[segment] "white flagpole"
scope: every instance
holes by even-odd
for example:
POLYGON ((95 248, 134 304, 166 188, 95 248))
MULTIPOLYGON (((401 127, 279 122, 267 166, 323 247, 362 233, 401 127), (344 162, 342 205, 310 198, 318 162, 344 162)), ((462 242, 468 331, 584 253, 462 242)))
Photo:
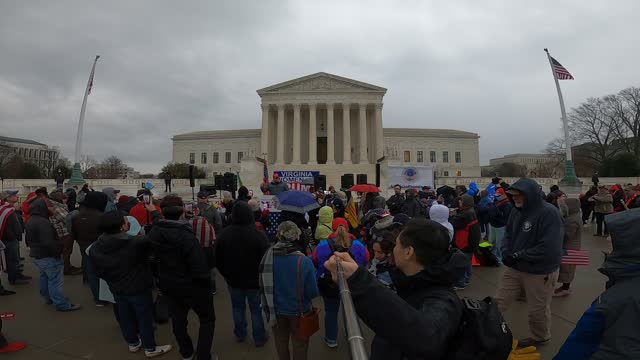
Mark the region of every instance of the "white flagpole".
POLYGON ((554 78, 559 100, 563 125, 564 135, 565 139, 566 161, 572 161, 572 157, 571 144, 569 136, 568 122, 564 103, 558 78, 553 66, 553 63, 547 48, 543 49, 546 52, 548 59, 554 78))
POLYGON ((96 55, 85 91, 82 105, 80 115, 77 133, 76 142, 74 161, 79 164, 81 160, 81 153, 82 139, 84 120, 87 101, 87 98, 89 94, 90 88, 92 84, 95 69, 97 61, 100 56, 96 55))

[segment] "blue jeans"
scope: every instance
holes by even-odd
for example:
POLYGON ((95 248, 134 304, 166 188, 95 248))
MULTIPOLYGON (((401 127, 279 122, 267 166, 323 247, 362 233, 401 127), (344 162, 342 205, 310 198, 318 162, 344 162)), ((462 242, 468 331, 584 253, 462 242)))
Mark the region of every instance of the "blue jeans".
POLYGON ((338 314, 340 306, 340 299, 331 297, 323 297, 325 308, 325 314, 324 318, 325 326, 325 338, 330 341, 337 341, 338 329, 338 314))
POLYGON ((153 299, 151 291, 149 290, 140 294, 126 296, 114 295, 118 311, 119 323, 123 337, 129 345, 134 345, 138 344, 140 339, 145 350, 154 350, 156 345, 153 328, 153 299))
POLYGON ((456 286, 461 287, 466 287, 470 282, 471 277, 472 273, 472 258, 473 254, 471 253, 462 253, 467 257, 464 271, 461 276, 459 280, 456 284, 456 286))
POLYGON ((33 259, 33 261, 40 271, 39 286, 40 295, 44 298, 47 303, 53 303, 58 310, 65 310, 71 307, 70 303, 63 293, 63 287, 64 279, 63 270, 64 266, 62 258, 49 258, 33 259))
POLYGON ((239 339, 245 339, 247 335, 246 304, 248 301, 252 324, 252 333, 255 344, 263 345, 266 341, 266 335, 261 307, 261 298, 259 289, 242 289, 229 287, 231 297, 234 325, 234 335, 239 339))
POLYGON ((94 302, 97 303, 101 302, 99 299, 99 279, 95 272, 93 265, 89 257, 86 253, 86 249, 81 251, 82 259, 82 267, 86 273, 89 286, 93 296, 94 302))
POLYGON ((490 242, 492 243, 492 251, 499 263, 502 263, 502 253, 501 249, 504 237, 505 227, 493 227, 492 225, 491 230, 490 242))

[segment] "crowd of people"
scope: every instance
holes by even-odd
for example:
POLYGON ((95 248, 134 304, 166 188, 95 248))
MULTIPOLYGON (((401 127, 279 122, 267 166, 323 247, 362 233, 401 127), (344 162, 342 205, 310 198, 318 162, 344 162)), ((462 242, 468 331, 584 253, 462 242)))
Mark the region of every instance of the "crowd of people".
MULTIPOLYGON (((170 192, 158 200, 144 187, 130 197, 111 187, 95 192, 87 186, 50 192, 45 187, 27 195, 21 206, 16 191, 3 191, 0 206, 0 225, 9 282, 13 285, 27 284, 32 278, 22 273, 19 242, 25 237, 29 255, 39 272, 39 291, 45 303, 64 313, 82 309, 64 294, 64 276, 82 275, 97 307, 111 306, 128 350, 154 357, 172 351, 171 345, 157 345, 153 323, 169 319, 182 359, 209 360, 217 356, 212 349, 216 317, 213 298, 217 292, 215 273, 222 275, 230 293, 234 335, 239 343, 248 339, 247 304, 249 309, 253 344, 262 348, 269 340, 269 327, 279 359, 307 359, 309 339, 318 329, 318 318, 323 311, 323 341, 329 349, 338 347, 340 298, 337 280, 337 261, 341 261, 358 317, 376 334, 369 352, 372 359, 455 359, 457 351, 479 346, 460 335, 467 311, 460 295, 472 283, 473 263, 505 267, 494 299, 496 308, 504 314, 521 297, 527 302, 530 337, 520 340, 519 347, 540 346, 551 340, 551 298, 570 295, 576 266, 561 264, 565 250, 581 248, 582 228, 593 211, 598 222, 597 235, 611 234, 612 249, 602 270, 610 279, 605 293, 593 304, 558 354, 558 359, 611 359, 640 357, 630 344, 638 339, 637 323, 638 297, 632 286, 637 283, 640 263, 635 228, 640 217, 640 186, 595 187, 578 199, 570 199, 555 185, 547 195, 533 179, 523 178, 510 185, 496 178, 482 191, 475 183, 466 186, 412 189, 394 186, 394 194, 386 200, 379 191, 357 192, 311 189, 319 208, 308 212, 282 211, 276 224, 246 187, 240 187, 236 198, 225 191, 219 204, 211 204, 212 194, 202 190, 193 204, 170 192), (198 316, 199 330, 195 347, 186 327, 190 310, 198 316), (70 264, 74 241, 78 243, 83 261, 78 268, 70 264), (359 198, 356 221, 349 217, 356 203, 350 197, 359 198), (321 297, 324 311, 314 308, 313 299, 321 297)), ((264 194, 279 195, 290 190, 277 176, 260 188, 264 194)), ((19 350, 24 343, 8 343, 0 337, 0 352, 19 350)), ((0 296, 16 294, 0 285, 0 296)))

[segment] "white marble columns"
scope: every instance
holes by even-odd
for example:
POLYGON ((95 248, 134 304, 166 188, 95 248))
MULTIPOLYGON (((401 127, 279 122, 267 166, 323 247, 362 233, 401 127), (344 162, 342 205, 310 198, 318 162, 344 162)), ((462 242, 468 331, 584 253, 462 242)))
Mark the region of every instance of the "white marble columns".
POLYGON ((268 154, 269 136, 269 105, 261 104, 262 114, 262 120, 261 143, 261 153, 260 157, 264 157, 268 154))
POLYGON ((327 103, 327 160, 326 164, 335 164, 335 151, 334 130, 334 112, 333 103, 327 103))
POLYGON ((301 104, 293 104, 294 113, 293 124, 293 146, 292 163, 297 164, 301 162, 300 158, 301 150, 300 142, 301 130, 301 121, 300 117, 301 108, 301 104))
POLYGON ((351 125, 350 114, 350 103, 342 103, 343 109, 343 159, 342 164, 352 164, 351 155, 351 138, 350 129, 351 125))
POLYGON ((383 135, 382 120, 382 110, 383 104, 378 102, 375 106, 375 133, 376 139, 375 137, 376 149, 375 154, 376 154, 374 162, 383 157, 384 151, 383 135))
POLYGON ((317 145, 316 122, 316 104, 312 102, 309 106, 309 157, 308 164, 317 164, 317 145))
POLYGON ((284 163, 285 161, 285 115, 285 104, 279 104, 277 108, 278 110, 277 126, 276 145, 277 149, 276 154, 276 163, 284 163))
POLYGON ((374 102, 357 102, 357 124, 352 124, 350 109, 353 102, 340 102, 338 106, 342 108, 342 125, 340 129, 335 129, 335 103, 326 101, 267 104, 261 104, 262 115, 261 155, 267 157, 270 162, 280 164, 290 163, 295 164, 318 164, 318 158, 324 158, 324 154, 318 154, 318 136, 325 136, 318 133, 318 118, 325 125, 326 133, 326 164, 336 164, 336 149, 342 152, 342 164, 351 164, 355 162, 362 164, 370 164, 369 151, 369 142, 372 143, 371 157, 374 161, 382 157, 383 151, 382 112, 382 104, 374 102), (371 122, 367 121, 367 108, 370 104, 375 106, 375 115, 371 122), (293 110, 293 126, 288 129, 287 120, 292 118, 286 115, 289 109, 293 110), (277 118, 270 117, 270 110, 277 109, 277 118), (342 134, 340 143, 336 144, 336 131, 342 134), (351 131, 352 126, 357 134, 352 143, 351 131), (289 130, 293 133, 291 138, 286 135, 289 130), (373 141, 367 139, 369 135, 375 136, 373 141), (372 127, 374 131, 369 132, 367 127, 372 127), (275 148, 275 154, 268 153, 275 148), (323 115, 326 106, 326 117, 323 115), (307 118, 306 114, 307 107, 309 114, 307 118))
POLYGON ((366 113, 367 103, 360 103, 359 106, 359 163, 364 164, 368 163, 367 150, 367 128, 366 113))

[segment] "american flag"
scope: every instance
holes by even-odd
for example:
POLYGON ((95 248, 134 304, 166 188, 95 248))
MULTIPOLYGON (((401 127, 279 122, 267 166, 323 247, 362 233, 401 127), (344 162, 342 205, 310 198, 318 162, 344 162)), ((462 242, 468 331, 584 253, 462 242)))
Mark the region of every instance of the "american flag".
POLYGON ((288 182, 287 184, 290 190, 307 191, 309 191, 309 188, 312 186, 310 185, 306 185, 299 182, 288 182))
POLYGON ((91 92, 93 84, 94 75, 95 69, 95 65, 97 61, 100 57, 101 56, 97 55, 94 62, 90 76, 88 86, 88 94, 91 94, 91 92))
POLYGON ((553 70, 558 80, 573 80, 574 78, 565 67, 560 64, 557 60, 550 56, 553 66, 553 70))
POLYGON ((561 262, 562 265, 572 265, 589 266, 589 258, 588 251, 584 250, 566 250, 562 257, 561 262))

